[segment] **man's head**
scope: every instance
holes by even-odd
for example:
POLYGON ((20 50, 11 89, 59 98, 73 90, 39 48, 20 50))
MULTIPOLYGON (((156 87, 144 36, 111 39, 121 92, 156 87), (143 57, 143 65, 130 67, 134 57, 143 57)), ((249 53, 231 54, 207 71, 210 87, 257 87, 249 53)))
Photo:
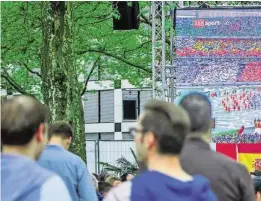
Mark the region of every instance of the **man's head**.
POLYGON ((32 97, 28 96, 19 96, 9 99, 3 102, 1 108, 1 141, 3 145, 3 152, 10 152, 24 154, 36 159, 39 157, 47 140, 47 123, 49 119, 49 112, 46 106, 41 103, 36 99, 32 97))
POLYGON ((254 183, 255 190, 256 196, 256 201, 261 201, 261 171, 257 170, 251 173, 251 175, 252 179, 254 183))
POLYGON ((105 197, 109 191, 110 191, 113 186, 109 183, 105 182, 99 182, 98 185, 99 192, 105 197))
POLYGON ((68 150, 72 141, 73 134, 73 130, 72 126, 68 123, 64 121, 58 121, 56 122, 55 122, 49 126, 49 142, 52 143, 57 143, 61 144, 64 148, 68 150))
POLYGON ((132 180, 134 177, 134 175, 130 173, 126 173, 122 175, 121 178, 122 183, 123 182, 132 180))
POLYGON ((106 178, 105 182, 106 182, 113 186, 114 187, 116 187, 121 184, 121 180, 119 178, 112 176, 108 176, 110 177, 106 178))
POLYGON ((93 173, 92 175, 92 180, 94 187, 97 192, 98 189, 98 181, 95 175, 93 173))
POLYGON ((186 112, 180 107, 173 104, 162 101, 153 100, 145 105, 145 110, 139 118, 137 128, 130 130, 135 137, 136 146, 137 150, 137 156, 140 161, 145 161, 146 164, 153 156, 160 155, 168 155, 175 156, 180 154, 185 138, 190 128, 189 118, 186 112))
POLYGON ((189 134, 191 135, 196 134, 203 134, 210 133, 210 131, 212 127, 212 115, 211 104, 208 98, 208 97, 203 94, 196 92, 184 96, 180 102, 180 106, 184 108, 187 112, 189 115, 190 120, 191 124, 191 129, 189 134))

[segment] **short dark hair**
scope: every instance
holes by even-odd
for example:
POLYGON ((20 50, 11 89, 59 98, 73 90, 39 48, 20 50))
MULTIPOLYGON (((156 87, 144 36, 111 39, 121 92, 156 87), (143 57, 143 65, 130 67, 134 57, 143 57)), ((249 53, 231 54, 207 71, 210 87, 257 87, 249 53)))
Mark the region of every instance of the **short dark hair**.
POLYGON ((198 92, 192 92, 185 96, 184 96, 180 102, 180 106, 184 108, 187 112, 189 115, 190 120, 191 124, 191 130, 190 130, 192 134, 196 132, 206 132, 211 128, 212 112, 211 103, 206 95, 203 94, 198 92))
POLYGON ((53 123, 49 126, 49 138, 51 138, 53 136, 59 136, 63 138, 73 137, 73 128, 68 122, 64 121, 57 121, 53 123))
POLYGON ((260 192, 261 192, 261 176, 255 176, 253 179, 255 191, 255 193, 260 192))
POLYGON ((104 193, 104 192, 108 193, 111 189, 113 187, 110 183, 106 182, 98 182, 98 188, 100 193, 104 193))
POLYGON ((99 175, 95 174, 97 173, 92 173, 92 175, 98 180, 96 181, 100 181, 99 175))
POLYGON ((130 173, 123 173, 125 174, 121 175, 121 181, 123 182, 127 181, 127 178, 129 174, 132 174, 130 173))
POLYGON ((48 109, 45 105, 40 102, 35 98, 30 96, 25 96, 21 95, 4 101, 1 105, 1 142, 5 145, 25 145, 29 143, 32 139, 40 124, 43 123, 47 123, 49 120, 50 114, 48 109))
POLYGON ((255 193, 260 192, 261 192, 261 171, 257 170, 254 170, 256 171, 250 173, 253 181, 254 183, 255 193))
POLYGON ((186 112, 180 107, 170 103, 164 101, 152 100, 145 105, 145 110, 144 117, 141 121, 141 124, 144 130, 145 131, 149 131, 153 132, 157 140, 158 144, 159 153, 164 154, 169 154, 178 155, 181 151, 183 143, 190 128, 189 118, 186 112))

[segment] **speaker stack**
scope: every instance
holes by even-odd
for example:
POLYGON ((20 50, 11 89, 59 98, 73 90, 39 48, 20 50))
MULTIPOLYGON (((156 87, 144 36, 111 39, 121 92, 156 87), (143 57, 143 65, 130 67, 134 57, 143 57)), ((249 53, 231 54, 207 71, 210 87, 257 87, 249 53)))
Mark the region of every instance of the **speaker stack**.
POLYGON ((117 9, 120 15, 120 17, 119 19, 113 18, 113 29, 116 30, 127 30, 138 29, 139 27, 140 22, 139 17, 139 2, 135 1, 130 2, 129 6, 127 1, 118 1, 116 2, 112 2, 114 10, 115 9, 117 9))

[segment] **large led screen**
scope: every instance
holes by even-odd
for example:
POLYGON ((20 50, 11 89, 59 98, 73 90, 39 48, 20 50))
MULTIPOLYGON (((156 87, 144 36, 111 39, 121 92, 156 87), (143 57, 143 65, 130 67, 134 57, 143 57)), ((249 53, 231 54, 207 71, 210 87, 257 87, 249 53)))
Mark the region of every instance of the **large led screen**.
MULTIPOLYGON (((176 65, 176 74, 178 89, 178 100, 189 91, 201 91, 207 93, 212 101, 214 118, 216 119, 214 133, 238 133, 238 135, 244 134, 245 141, 250 141, 261 140, 259 136, 253 136, 252 134, 261 133, 257 125, 261 118, 261 9, 214 9, 176 10, 175 21, 174 19, 175 33, 173 50, 175 54, 173 63, 176 65)), ((234 141, 230 138, 217 138, 213 140, 234 141)))

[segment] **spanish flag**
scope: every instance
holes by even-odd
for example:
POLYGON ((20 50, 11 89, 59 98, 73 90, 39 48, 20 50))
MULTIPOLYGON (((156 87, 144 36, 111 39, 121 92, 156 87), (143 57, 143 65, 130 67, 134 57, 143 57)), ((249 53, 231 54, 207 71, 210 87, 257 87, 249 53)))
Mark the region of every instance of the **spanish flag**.
POLYGON ((223 154, 229 157, 234 160, 237 160, 237 144, 231 143, 211 143, 211 148, 212 150, 223 154))
POLYGON ((261 143, 257 143, 259 144, 239 144, 237 145, 238 151, 238 161, 246 166, 249 172, 252 172, 256 170, 261 170, 261 143))

